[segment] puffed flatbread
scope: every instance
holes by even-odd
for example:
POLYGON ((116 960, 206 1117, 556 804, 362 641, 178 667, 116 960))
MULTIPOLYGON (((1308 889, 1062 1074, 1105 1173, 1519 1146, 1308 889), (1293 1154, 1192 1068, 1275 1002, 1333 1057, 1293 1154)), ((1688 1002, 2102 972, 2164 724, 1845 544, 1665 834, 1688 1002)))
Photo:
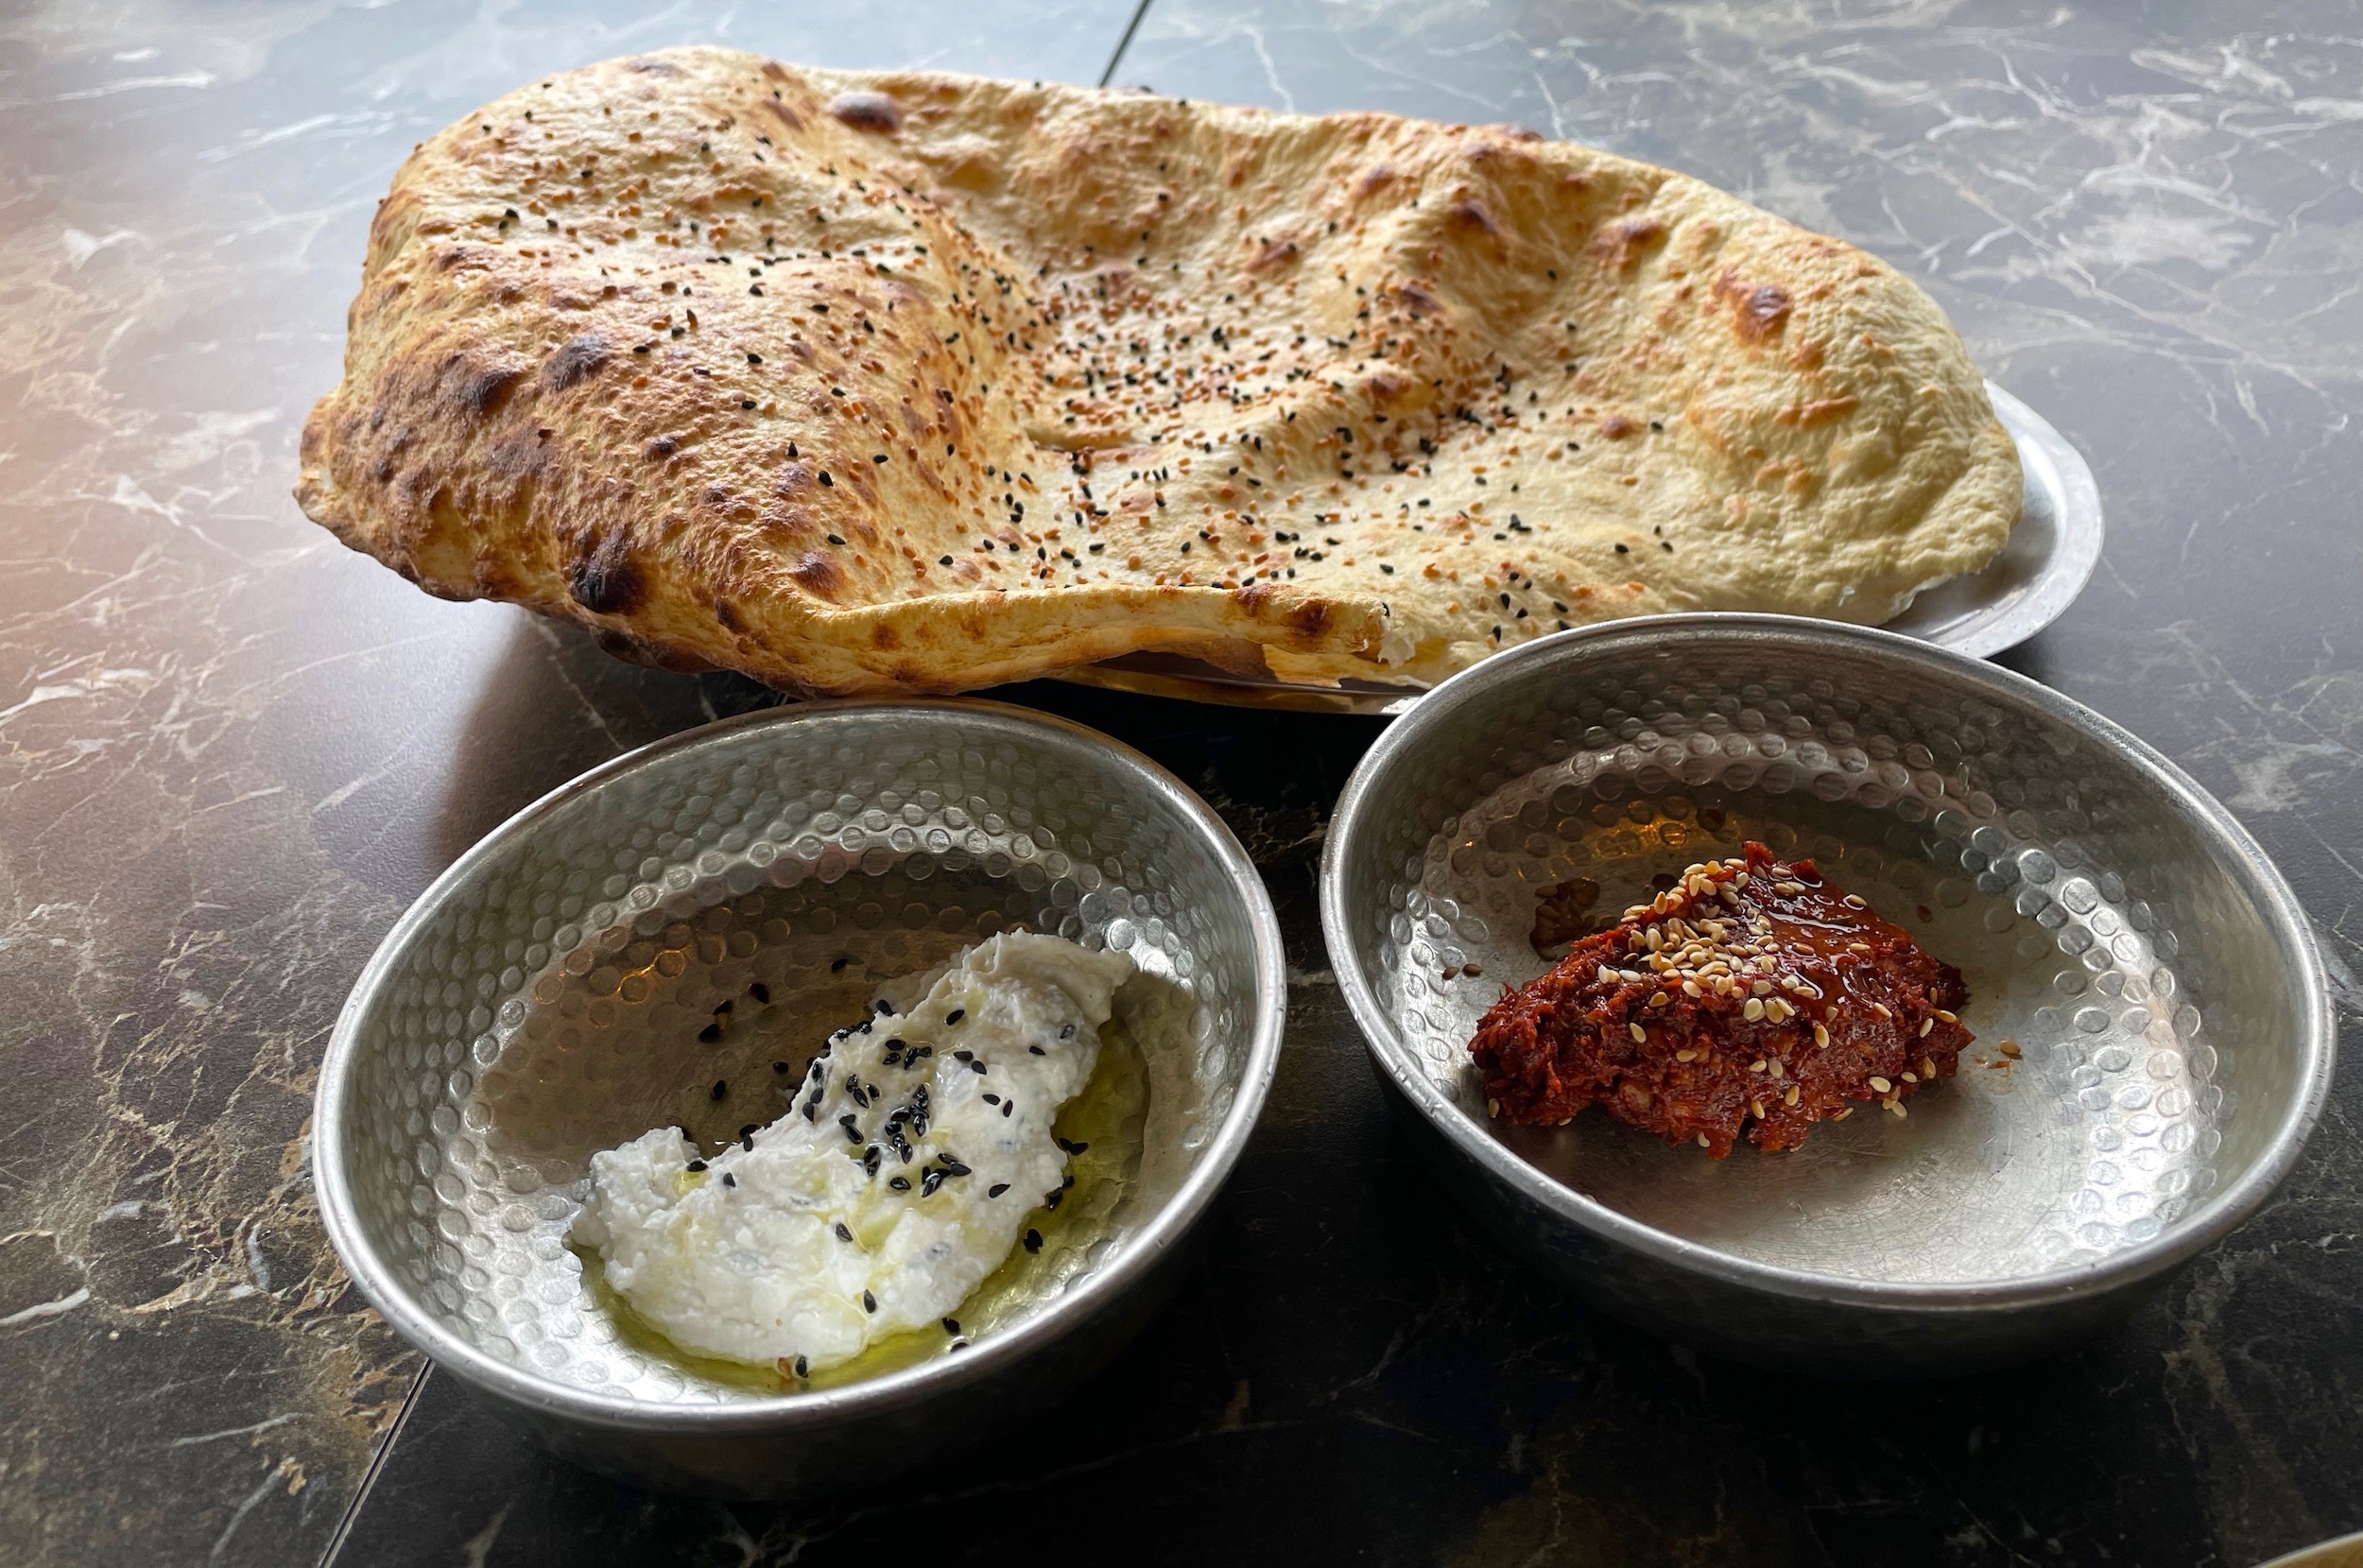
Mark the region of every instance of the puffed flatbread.
POLYGON ((1300 680, 1441 678, 1514 641, 1580 623, 1681 609, 1771 610, 1874 624, 1998 553, 2019 511, 2020 467, 1958 338, 1932 300, 1889 267, 1680 174, 1526 132, 1360 113, 1307 118, 1126 94, 920 73, 843 74, 703 47, 612 61, 543 79, 474 112, 415 150, 376 214, 340 384, 308 420, 298 496, 309 515, 438 595, 511 600, 590 628, 613 652, 673 668, 729 667, 796 694, 961 690, 1155 648, 1300 680))

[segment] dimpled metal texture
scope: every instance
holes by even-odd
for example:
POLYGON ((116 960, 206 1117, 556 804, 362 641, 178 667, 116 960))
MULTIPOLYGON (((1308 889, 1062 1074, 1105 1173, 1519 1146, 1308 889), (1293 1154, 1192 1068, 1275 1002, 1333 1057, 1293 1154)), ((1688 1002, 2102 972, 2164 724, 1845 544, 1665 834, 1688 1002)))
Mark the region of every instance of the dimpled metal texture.
POLYGON ((1148 1064, 1145 1153, 1114 1215, 1061 1217, 1092 1243, 1029 1261, 1023 1286, 968 1332, 979 1343, 1056 1303, 1137 1240, 1201 1160, 1245 1082, 1261 1009, 1253 898, 1198 821, 1141 784, 1086 732, 986 703, 793 709, 672 742, 507 827, 398 929, 338 1030, 351 1078, 340 1139, 353 1225, 406 1306, 489 1357, 547 1381, 617 1399, 672 1404, 749 1403, 780 1392, 693 1371, 595 1301, 564 1233, 587 1190, 587 1157, 664 1123, 681 1123, 712 1146, 785 1109, 774 1056, 802 1063, 829 1030, 863 1015, 875 982, 922 969, 995 932, 1023 928, 1129 952, 1142 972, 1119 993, 1118 1017, 1148 1064), (772 1022, 711 1028, 722 1004, 772 1022))
POLYGON ((1889 636, 1767 617, 1671 617, 1539 643, 1397 727, 1365 763, 1332 830, 1323 900, 1334 956, 1382 1062, 1457 1145, 1492 1144, 1516 1158, 1494 1163, 1589 1201, 1558 1205, 1607 1232, 1647 1235, 1655 1255, 1796 1295, 1848 1287, 2040 1291, 2045 1281, 2108 1272, 2113 1260, 2170 1249, 2195 1215, 2286 1145, 2291 1121, 2320 1097, 2307 1011, 2292 983, 2294 958, 2237 873, 2251 868, 2128 755, 2049 707, 2011 699, 2010 678, 1889 636), (1548 967, 1527 939, 1544 888, 1592 896, 1595 925, 1653 896, 1652 877, 1735 853, 1750 837, 1819 867, 1966 974, 1974 996, 1962 1018, 1977 1038, 1956 1077, 1912 1098, 1907 1118, 1867 1112, 1818 1127, 1802 1150, 1768 1156, 1745 1144, 1721 1163, 1626 1128, 1596 1109, 1554 1130, 1493 1123, 1465 1044, 1500 992, 1548 967))

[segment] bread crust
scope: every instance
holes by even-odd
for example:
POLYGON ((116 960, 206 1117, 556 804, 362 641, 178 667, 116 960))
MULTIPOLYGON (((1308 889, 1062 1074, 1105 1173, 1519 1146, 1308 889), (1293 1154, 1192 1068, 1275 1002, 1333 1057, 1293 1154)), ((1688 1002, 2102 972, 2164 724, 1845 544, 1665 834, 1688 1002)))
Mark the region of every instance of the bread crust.
POLYGON ((1524 132, 1354 113, 1315 118, 953 75, 801 70, 735 51, 694 47, 592 65, 505 95, 415 149, 375 215, 340 383, 306 422, 297 498, 313 519, 440 596, 510 600, 589 628, 612 652, 673 669, 729 668, 801 695, 963 690, 1155 648, 1299 680, 1440 678, 1511 642, 1562 626, 1672 610, 1764 609, 1877 624, 1935 581, 1985 565, 2017 519, 2017 456, 1941 310, 1891 267, 1674 172, 1524 132))

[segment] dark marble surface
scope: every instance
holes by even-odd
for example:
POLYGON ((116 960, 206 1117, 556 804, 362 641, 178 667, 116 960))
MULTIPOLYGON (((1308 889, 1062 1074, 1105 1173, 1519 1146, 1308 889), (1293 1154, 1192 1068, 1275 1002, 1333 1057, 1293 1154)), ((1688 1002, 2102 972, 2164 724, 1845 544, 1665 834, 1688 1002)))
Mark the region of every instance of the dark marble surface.
MULTIPOLYGON (((1974 1382, 1887 1387, 1804 1384, 1702 1360, 1572 1306, 1458 1232, 1392 1131, 1322 956, 1311 894, 1323 815, 1372 725, 1231 713, 1045 685, 1008 694, 1092 721, 1162 758, 1212 799, 1249 842, 1281 907, 1295 973, 1282 1079, 1179 1298, 1147 1336, 1062 1411, 940 1475, 794 1508, 647 1497, 564 1469, 509 1437, 390 1337, 351 1292, 320 1235, 305 1168, 308 1094, 334 1011, 375 939, 436 870, 511 809, 615 750, 768 698, 740 682, 634 671, 509 609, 432 602, 305 525, 286 496, 302 413, 333 381, 370 206, 412 141, 534 73, 654 43, 719 39, 801 60, 1096 79, 1132 12, 1130 1, 806 6, 130 4, 14 9, 0 44, 0 1562, 707 1563, 1116 1558, 1157 1562, 2242 1564, 2363 1523, 2363 1109, 2350 1076, 2285 1193, 2120 1330, 2071 1357, 1974 1382)), ((2006 662, 2120 718, 2221 794, 2285 868, 2342 970, 2363 957, 2363 50, 2351 4, 1564 4, 1154 0, 1115 77, 1188 96, 1517 122, 1679 165, 1905 266, 1952 312, 1978 360, 2090 455, 2111 519, 2100 575, 2063 621, 2006 662)))

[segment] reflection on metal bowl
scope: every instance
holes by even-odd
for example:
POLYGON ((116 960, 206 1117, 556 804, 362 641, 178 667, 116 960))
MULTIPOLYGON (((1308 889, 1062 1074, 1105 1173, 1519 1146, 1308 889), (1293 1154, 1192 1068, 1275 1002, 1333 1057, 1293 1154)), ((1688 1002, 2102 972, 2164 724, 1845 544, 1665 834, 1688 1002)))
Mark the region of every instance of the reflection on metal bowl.
POLYGON ((2042 1353, 2090 1331, 2253 1211, 2287 1171, 2320 1110, 2334 1044, 2322 972, 2306 925, 2281 877, 2230 816, 2169 763, 2098 715, 2018 676, 1896 635, 1781 617, 1698 614, 1570 632, 1503 654, 1446 684, 1388 730, 1349 782, 1330 828, 1321 880, 1324 927, 1337 974, 1384 1077, 1471 1209, 1601 1305, 1704 1347, 1777 1365, 1862 1375, 1940 1372, 2042 1353), (1874 1115, 1820 1125, 1802 1151, 1710 1161, 1590 1112, 1559 1129, 1507 1129, 1490 1121, 1464 1044, 1500 989, 1545 967, 1526 939, 1542 889, 1590 883, 1606 915, 1649 897, 1651 876, 1734 852, 1749 837, 1804 857, 1968 974, 1973 1046, 1958 1077, 1913 1100, 1909 1119, 1874 1115))
POLYGON ((787 1495, 881 1473, 1012 1421, 1068 1386, 1147 1315, 1179 1245, 1241 1151, 1274 1071, 1285 1008, 1285 971, 1276 922, 1258 874, 1220 820, 1162 768, 1080 726, 994 703, 816 703, 706 727, 619 759, 561 788, 490 835, 429 888, 385 939, 338 1019, 317 1096, 317 1181, 329 1232, 353 1276, 395 1329, 494 1406, 581 1463, 650 1485, 734 1495, 787 1495), (937 1341, 862 1380, 790 1391, 778 1379, 690 1362, 621 1319, 564 1241, 593 1152, 670 1121, 714 1142, 782 1113, 770 1059, 816 1046, 875 981, 921 969, 993 931, 1020 926, 1130 952, 1141 973, 1120 992, 1117 1016, 1147 1082, 1137 1166, 1068 1247, 1044 1247, 966 1324, 974 1346, 956 1355, 937 1341), (758 997, 776 1027, 708 1028, 722 1002, 758 997))

